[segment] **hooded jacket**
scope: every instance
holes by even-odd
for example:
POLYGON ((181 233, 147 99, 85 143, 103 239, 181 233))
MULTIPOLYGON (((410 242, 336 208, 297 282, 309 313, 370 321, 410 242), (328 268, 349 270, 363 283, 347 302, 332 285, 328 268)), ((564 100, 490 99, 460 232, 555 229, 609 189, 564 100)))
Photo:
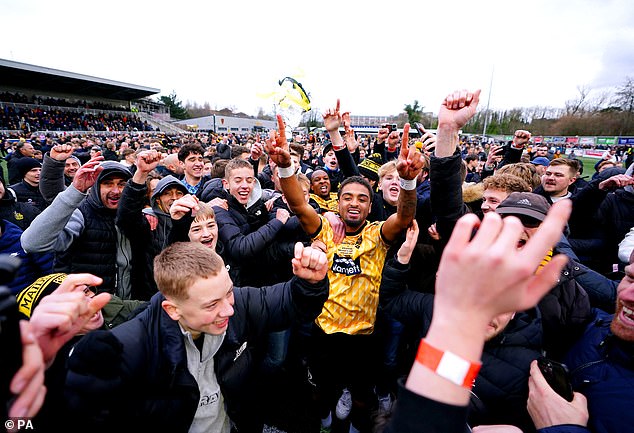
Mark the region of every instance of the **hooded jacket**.
POLYGON ((128 239, 118 230, 115 224, 116 211, 105 207, 100 198, 99 186, 105 178, 115 173, 127 179, 131 177, 129 170, 117 162, 107 161, 102 163, 103 168, 92 188, 85 194, 71 186, 59 194, 47 209, 42 212, 22 235, 23 248, 28 252, 40 252, 53 250, 55 254, 54 271, 68 273, 87 272, 99 276, 104 280, 99 290, 114 293, 124 299, 130 299, 134 297, 131 284, 131 252, 128 239))
POLYGON ((28 227, 35 218, 41 211, 36 207, 23 203, 18 202, 12 190, 5 188, 4 196, 0 200, 0 219, 6 220, 16 225, 24 231, 28 227))
POLYGON ((117 226, 130 241, 132 254, 132 262, 134 271, 132 285, 135 289, 139 299, 148 300, 157 290, 153 275, 153 260, 168 244, 168 239, 172 226, 172 220, 168 212, 161 208, 159 199, 161 194, 170 187, 177 187, 184 195, 188 193, 186 187, 177 179, 170 175, 159 180, 151 199, 151 208, 144 208, 146 195, 148 190, 146 184, 137 184, 130 179, 124 188, 117 212, 116 222, 117 226), (157 226, 153 231, 145 216, 145 212, 154 215, 158 220, 157 226))

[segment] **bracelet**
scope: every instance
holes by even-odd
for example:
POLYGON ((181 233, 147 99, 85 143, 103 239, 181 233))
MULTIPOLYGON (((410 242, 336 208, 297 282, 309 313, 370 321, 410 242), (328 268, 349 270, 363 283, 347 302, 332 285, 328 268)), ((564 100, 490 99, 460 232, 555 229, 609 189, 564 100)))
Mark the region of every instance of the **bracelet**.
POLYGON ((340 151, 346 148, 348 146, 345 144, 345 142, 343 146, 334 146, 334 143, 333 146, 333 150, 336 151, 340 151))
POLYGON ((405 190, 414 190, 416 187, 416 179, 406 180, 408 179, 402 179, 401 177, 400 182, 400 187, 405 190))
POLYGON ((481 362, 471 362, 451 352, 440 350, 432 346, 422 338, 415 361, 428 368, 440 376, 447 379, 453 383, 468 389, 471 389, 481 367, 481 362))
POLYGON ((278 171, 278 177, 281 178, 287 178, 292 176, 295 175, 295 169, 292 164, 291 166, 287 167, 281 167, 279 166, 277 167, 278 171))

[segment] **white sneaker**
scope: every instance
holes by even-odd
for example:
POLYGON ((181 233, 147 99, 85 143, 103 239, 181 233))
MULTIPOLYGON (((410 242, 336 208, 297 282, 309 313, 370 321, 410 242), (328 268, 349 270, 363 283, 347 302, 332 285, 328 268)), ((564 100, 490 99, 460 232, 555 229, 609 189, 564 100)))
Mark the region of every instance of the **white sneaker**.
POLYGON ((338 419, 343 420, 347 419, 350 414, 352 407, 352 400, 351 395, 347 387, 343 392, 340 398, 337 403, 336 408, 335 414, 338 419))
POLYGON ((390 394, 386 394, 388 395, 378 397, 378 413, 381 415, 387 415, 391 413, 393 402, 390 394))
POLYGON ((329 412, 327 417, 321 419, 321 425, 322 429, 330 429, 332 422, 331 412, 329 412))

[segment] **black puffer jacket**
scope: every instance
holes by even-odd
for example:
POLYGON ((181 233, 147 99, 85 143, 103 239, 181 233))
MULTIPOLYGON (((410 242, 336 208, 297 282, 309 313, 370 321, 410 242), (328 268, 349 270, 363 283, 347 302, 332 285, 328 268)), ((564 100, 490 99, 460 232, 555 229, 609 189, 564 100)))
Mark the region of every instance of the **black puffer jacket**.
MULTIPOLYGON (((146 310, 111 331, 96 331, 89 334, 76 345, 68 361, 69 372, 66 383, 66 396, 72 411, 70 415, 84 431, 107 432, 118 431, 127 432, 150 431, 188 432, 199 401, 198 385, 188 370, 183 334, 177 322, 173 321, 161 307, 164 297, 157 292, 146 310)), ((290 282, 260 289, 243 287, 234 289, 235 301, 234 310, 221 346, 214 356, 214 369, 224 397, 228 415, 241 432, 262 432, 260 395, 256 392, 257 366, 266 350, 266 333, 288 328, 291 324, 314 320, 320 312, 328 294, 328 279, 312 284, 294 277, 290 282)))
POLYGON ((526 403, 528 396, 528 381, 531 362, 541 356, 542 344, 542 329, 540 315, 538 309, 532 309, 526 312, 518 312, 509 323, 502 333, 485 343, 482 356, 482 367, 473 386, 469 421, 470 426, 497 424, 508 424, 517 426, 525 432, 535 431, 533 423, 526 409, 526 403))
POLYGON ((542 316, 542 323, 544 334, 544 349, 549 357, 556 360, 561 360, 575 341, 581 336, 592 317, 592 310, 587 292, 577 281, 575 277, 583 272, 573 261, 569 261, 561 272, 561 276, 557 284, 543 297, 538 306, 542 316))
POLYGON ((41 193, 40 194, 39 186, 33 186, 29 184, 23 180, 20 182, 10 186, 9 188, 11 188, 15 194, 18 202, 24 203, 28 204, 37 208, 41 211, 47 207, 47 204, 41 193))
MULTIPOLYGON (((130 177, 129 171, 121 164, 109 161, 102 163, 104 168, 98 177, 96 183, 89 191, 87 196, 81 203, 78 208, 82 215, 84 225, 81 232, 66 251, 56 253, 54 272, 74 273, 81 272, 88 272, 103 278, 103 284, 99 287, 100 291, 106 291, 110 293, 117 293, 120 286, 129 288, 132 299, 138 299, 131 286, 129 281, 118 281, 119 267, 126 268, 132 272, 131 253, 128 239, 118 231, 115 222, 116 210, 106 208, 100 199, 99 186, 105 178, 115 172, 126 178, 130 177), (116 263, 119 256, 123 262, 116 263)), ((134 278, 130 273, 130 280, 134 278)))
POLYGON ((104 281, 99 288, 110 293, 117 293, 117 253, 118 235, 115 225, 115 211, 107 208, 103 205, 98 195, 98 188, 91 188, 90 193, 78 208, 82 214, 84 222, 83 232, 72 244, 68 250, 57 253, 54 271, 68 273, 87 272, 101 277, 104 281))
POLYGON ((271 276, 270 267, 275 265, 276 261, 283 260, 286 254, 288 260, 290 251, 280 253, 276 240, 277 235, 283 227, 282 222, 275 218, 271 219, 263 201, 259 199, 247 209, 232 196, 228 197, 229 211, 218 207, 214 207, 219 230, 219 239, 224 245, 224 257, 230 268, 230 276, 236 285, 244 285, 261 286, 271 282, 267 279, 271 276))
MULTIPOLYGON (((485 344, 482 359, 482 367, 474 385, 470 414, 471 425, 488 424, 512 424, 529 431, 533 426, 526 410, 526 401, 528 394, 528 381, 530 362, 540 356, 542 345, 542 330, 539 311, 535 309, 526 312, 518 312, 502 333, 485 344)), ((404 282, 406 278, 408 266, 400 263, 396 259, 391 259, 385 264, 380 291, 380 307, 422 338, 427 334, 432 319, 434 295, 406 290, 404 282)))

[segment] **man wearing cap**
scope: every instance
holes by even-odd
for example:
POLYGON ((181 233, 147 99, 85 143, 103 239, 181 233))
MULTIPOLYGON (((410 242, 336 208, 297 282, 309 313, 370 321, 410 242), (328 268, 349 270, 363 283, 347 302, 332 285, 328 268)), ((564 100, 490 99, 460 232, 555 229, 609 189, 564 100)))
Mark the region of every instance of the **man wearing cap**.
POLYGON ((18 171, 21 177, 21 181, 10 186, 16 196, 17 202, 27 203, 38 208, 40 210, 44 210, 47 204, 39 190, 41 163, 37 160, 33 158, 21 158, 15 163, 18 171))
POLYGON ((550 165, 550 161, 548 158, 539 156, 541 157, 539 157, 534 158, 531 162, 534 166, 535 164, 536 171, 538 175, 542 176, 545 174, 546 168, 550 165))
POLYGON ((22 236, 23 247, 28 252, 54 251, 55 257, 54 271, 58 272, 73 273, 91 273, 104 279, 100 289, 117 295, 123 299, 137 299, 131 285, 132 274, 131 251, 129 241, 118 229, 115 224, 116 211, 126 182, 131 176, 130 171, 119 163, 110 161, 101 162, 102 157, 98 156, 82 166, 76 174, 70 187, 58 194, 51 204, 34 220, 22 236))
MULTIPOLYGON (((526 401, 528 397, 528 380, 531 361, 541 356, 543 331, 541 324, 541 316, 535 307, 524 311, 506 312, 492 318, 486 327, 485 342, 481 360, 482 366, 473 384, 468 422, 471 427, 486 424, 508 424, 520 427, 525 431, 532 431, 532 423, 526 409, 526 401)), ((416 339, 425 337, 428 333, 434 308, 434 294, 419 292, 416 284, 408 284, 408 271, 413 265, 411 258, 416 246, 418 226, 413 224, 407 232, 406 240, 400 247, 397 253, 387 260, 384 268, 380 291, 380 301, 382 309, 405 324, 416 339)), ((414 351, 416 346, 412 345, 414 351)))
POLYGON ((132 283, 141 299, 148 299, 158 290, 155 284, 153 276, 153 260, 168 244, 168 237, 172 227, 172 221, 169 211, 171 206, 175 201, 188 193, 186 187, 174 176, 169 175, 159 180, 150 199, 151 208, 144 208, 148 189, 146 181, 150 172, 156 168, 161 159, 161 154, 155 150, 143 150, 137 156, 137 169, 123 190, 120 202, 117 211, 117 226, 130 241, 132 249, 132 260, 144 268, 134 272, 135 279, 132 283), (156 219, 156 224, 149 223, 152 218, 156 219))
MULTIPOLYGON (((567 350, 581 335, 590 318, 590 301, 586 292, 575 278, 585 271, 583 267, 570 258, 561 274, 560 280, 539 302, 538 307, 542 315, 542 325, 544 329, 544 347, 550 358, 559 359, 565 354, 567 350)), ((528 192, 513 192, 497 207, 496 212, 503 217, 511 215, 519 218, 523 226, 523 232, 520 237, 517 247, 522 249, 527 241, 534 235, 546 216, 550 205, 543 196, 528 192)), ((556 247, 545 256, 536 272, 538 273, 558 252, 556 247)))

